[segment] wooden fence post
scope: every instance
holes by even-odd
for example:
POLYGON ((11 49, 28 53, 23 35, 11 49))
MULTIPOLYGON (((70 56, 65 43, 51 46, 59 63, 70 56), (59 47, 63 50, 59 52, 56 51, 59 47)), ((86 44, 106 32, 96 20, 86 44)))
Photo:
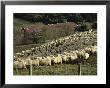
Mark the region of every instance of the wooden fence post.
POLYGON ((17 68, 15 68, 16 75, 17 73, 18 75, 18 71, 19 72, 17 68))
POLYGON ((87 76, 89 74, 88 69, 89 69, 88 65, 89 67, 89 63, 87 63, 87 76))
POLYGON ((81 75, 81 62, 78 62, 78 75, 81 75))
POLYGON ((32 62, 30 62, 29 71, 29 75, 32 75, 32 62))

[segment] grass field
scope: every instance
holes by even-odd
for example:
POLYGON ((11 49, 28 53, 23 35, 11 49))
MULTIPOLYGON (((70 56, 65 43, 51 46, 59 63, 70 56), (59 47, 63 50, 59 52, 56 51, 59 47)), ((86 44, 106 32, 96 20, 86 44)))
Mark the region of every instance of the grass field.
MULTIPOLYGON (((79 66, 76 65, 66 64, 61 64, 63 65, 48 66, 42 67, 38 67, 33 69, 33 75, 78 75, 78 71, 77 67, 79 66)), ((90 65, 81 65, 81 75, 97 75, 97 71, 96 73, 97 70, 95 64, 94 66, 90 65)), ((14 71, 14 74, 19 75, 29 75, 29 71, 27 70, 20 72, 16 74, 14 71)))
MULTIPOLYGON (((36 67, 31 70, 33 70, 32 73, 34 75, 78 75, 78 65, 76 64, 56 64, 58 65, 46 66, 42 66, 36 67)), ((90 56, 90 58, 86 61, 84 61, 81 65, 81 75, 97 75, 97 67, 96 63, 97 65, 96 55, 94 55, 90 56)), ((16 72, 14 69, 14 75, 29 75, 29 69, 25 70, 27 69, 23 70, 19 70, 19 72, 16 72)))

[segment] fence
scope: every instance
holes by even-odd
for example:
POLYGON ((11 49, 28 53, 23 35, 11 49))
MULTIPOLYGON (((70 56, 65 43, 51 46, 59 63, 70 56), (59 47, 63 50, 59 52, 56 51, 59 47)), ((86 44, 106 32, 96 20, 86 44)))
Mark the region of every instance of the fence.
POLYGON ((31 64, 27 70, 19 70, 16 72, 15 70, 14 73, 16 75, 97 75, 97 65, 95 64, 85 64, 80 63, 76 64, 59 64, 51 66, 41 66, 33 67, 31 64))

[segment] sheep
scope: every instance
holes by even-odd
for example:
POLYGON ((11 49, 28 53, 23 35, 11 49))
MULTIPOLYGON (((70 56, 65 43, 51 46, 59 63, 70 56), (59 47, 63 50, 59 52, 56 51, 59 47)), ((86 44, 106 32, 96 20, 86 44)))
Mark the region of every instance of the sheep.
POLYGON ((27 50, 25 51, 28 56, 31 54, 31 50, 27 50))
POLYGON ((26 53, 31 53, 31 50, 26 50, 26 53))
POLYGON ((87 53, 85 53, 85 55, 84 59, 88 59, 89 58, 89 54, 87 53))
POLYGON ((47 57, 48 58, 44 57, 43 58, 45 59, 41 59, 40 57, 39 61, 39 65, 44 66, 49 66, 47 65, 51 66, 51 59, 47 57))
POLYGON ((92 33, 93 29, 91 29, 87 32, 89 33, 92 33))
POLYGON ((77 58, 78 60, 78 57, 75 51, 71 51, 69 52, 64 52, 64 55, 61 56, 63 56, 62 59, 64 63, 71 63, 75 61, 77 58))
POLYGON ((22 51, 22 54, 25 54, 25 51, 22 51))
POLYGON ((85 52, 90 53, 88 54, 93 54, 97 53, 97 47, 95 46, 90 46, 92 47, 87 47, 85 48, 85 52))
POLYGON ((15 68, 21 69, 26 68, 25 64, 27 64, 22 61, 14 61, 13 66, 15 68))
POLYGON ((39 59, 33 59, 32 61, 32 65, 35 66, 39 66, 39 59))
POLYGON ((23 59, 20 57, 14 56, 14 59, 12 60, 17 61, 21 61, 23 59))
POLYGON ((13 56, 14 61, 16 61, 18 57, 17 56, 13 56))
POLYGON ((90 54, 91 54, 91 48, 89 47, 87 47, 83 50, 86 50, 84 51, 90 54))
POLYGON ((39 60, 34 58, 34 56, 32 57, 27 57, 26 59, 22 59, 22 63, 23 61, 28 69, 30 65, 35 66, 39 66, 39 60))
POLYGON ((35 52, 35 48, 31 48, 31 51, 34 52, 35 52))
POLYGON ((53 60, 52 58, 52 62, 55 64, 61 63, 62 65, 62 58, 61 54, 58 54, 53 60))
POLYGON ((79 51, 77 53, 79 60, 87 60, 89 57, 90 56, 89 53, 87 53, 83 50, 79 51))
POLYGON ((26 66, 30 66, 32 63, 31 58, 29 56, 27 59, 23 60, 26 64, 26 66))
POLYGON ((16 57, 18 54, 18 56, 22 54, 20 53, 16 53, 16 57))
POLYGON ((18 57, 21 57, 25 54, 20 53, 16 53, 17 58, 18 57))
POLYGON ((77 50, 75 51, 79 59, 83 59, 85 54, 85 51, 83 50, 79 51, 77 50))
POLYGON ((62 55, 62 61, 63 63, 67 63, 69 61, 69 57, 67 55, 63 54, 62 55))
POLYGON ((65 37, 65 40, 71 39, 69 37, 65 37))
POLYGON ((26 63, 25 62, 21 60, 22 61, 14 61, 13 63, 13 67, 18 74, 18 70, 22 70, 21 71, 24 69, 28 69, 26 67, 26 63))
POLYGON ((81 33, 77 36, 81 37, 83 32, 79 32, 81 33))
POLYGON ((58 62, 62 64, 62 58, 61 54, 58 54, 57 58, 58 56, 58 62))
POLYGON ((97 46, 91 46, 91 51, 93 54, 97 53, 97 46))
POLYGON ((76 53, 70 53, 70 58, 71 56, 70 61, 74 61, 74 60, 78 59, 78 57, 76 53))

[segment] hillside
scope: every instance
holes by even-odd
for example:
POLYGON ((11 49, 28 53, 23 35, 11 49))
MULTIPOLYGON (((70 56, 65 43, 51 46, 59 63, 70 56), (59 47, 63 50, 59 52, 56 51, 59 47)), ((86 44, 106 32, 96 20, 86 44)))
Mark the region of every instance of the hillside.
POLYGON ((85 14, 79 13, 81 14, 76 13, 74 14, 70 13, 66 14, 67 13, 57 14, 55 13, 51 14, 47 13, 43 14, 25 13, 15 13, 14 16, 14 24, 13 22, 14 28, 14 56, 13 60, 14 64, 14 75, 28 75, 32 73, 34 75, 78 75, 79 73, 79 63, 81 63, 82 71, 81 75, 97 75, 97 14, 87 13, 89 14, 85 14))
POLYGON ((24 39, 23 41, 24 37, 24 34, 22 30, 21 29, 23 28, 36 29, 40 29, 43 31, 40 33, 42 37, 38 42, 40 42, 38 43, 45 42, 45 40, 51 40, 57 38, 66 36, 70 34, 74 33, 74 31, 76 24, 74 22, 64 23, 60 23, 54 24, 46 25, 42 23, 34 23, 20 19, 14 18, 14 43, 15 47, 16 45, 20 45, 31 44, 34 43, 28 39, 27 38, 27 43, 25 40, 25 44, 23 44, 24 42, 23 43, 24 39))

